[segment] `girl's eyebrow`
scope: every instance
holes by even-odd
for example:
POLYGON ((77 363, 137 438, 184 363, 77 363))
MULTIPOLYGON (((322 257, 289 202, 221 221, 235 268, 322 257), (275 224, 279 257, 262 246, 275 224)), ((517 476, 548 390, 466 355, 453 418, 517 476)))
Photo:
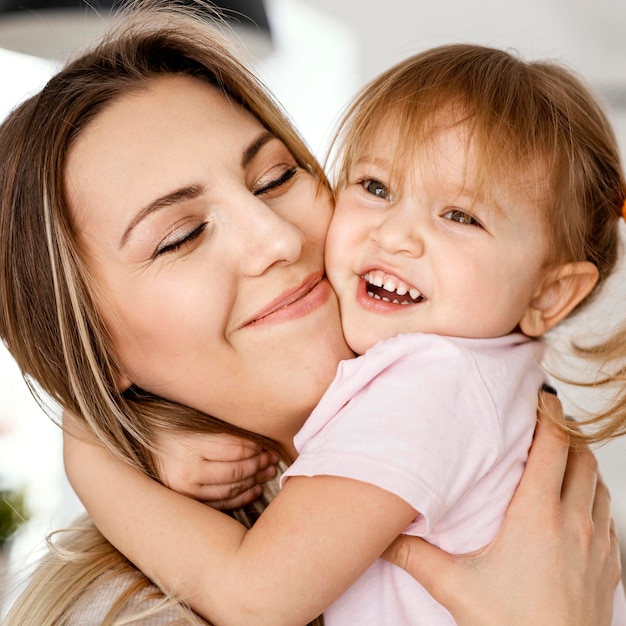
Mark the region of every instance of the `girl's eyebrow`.
POLYGON ((137 213, 123 233, 120 242, 119 249, 123 248, 130 237, 134 228, 144 219, 156 211, 179 202, 190 200, 198 197, 204 193, 204 187, 197 185, 189 185, 163 195, 151 202, 137 213))
POLYGON ((372 166, 377 167, 382 169, 389 168, 389 163, 386 159, 371 155, 366 153, 361 155, 354 163, 354 166, 372 166))

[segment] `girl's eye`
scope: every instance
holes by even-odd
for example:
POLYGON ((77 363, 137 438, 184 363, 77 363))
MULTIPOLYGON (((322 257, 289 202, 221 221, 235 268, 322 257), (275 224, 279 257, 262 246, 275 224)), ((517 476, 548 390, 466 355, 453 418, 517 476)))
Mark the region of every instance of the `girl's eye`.
POLYGON ((457 222, 457 223, 467 225, 477 226, 482 228, 482 224, 477 220, 469 213, 460 209, 450 209, 441 216, 445 219, 457 222))
POLYGON ((207 228, 208 222, 203 222, 192 230, 187 232, 181 236, 179 236, 175 233, 171 236, 166 238, 160 243, 153 256, 153 258, 179 250, 182 247, 189 244, 199 237, 207 228))
POLYGON ((366 179, 360 182, 361 186, 365 189, 366 192, 375 196, 382 199, 392 201, 393 197, 389 190, 387 186, 380 182, 374 179, 366 179))
POLYGON ((267 194, 273 190, 281 187, 293 179, 299 169, 297 165, 294 165, 283 171, 277 178, 270 179, 270 180, 266 182, 262 180, 261 185, 253 190, 253 194, 256 196, 260 196, 267 194))

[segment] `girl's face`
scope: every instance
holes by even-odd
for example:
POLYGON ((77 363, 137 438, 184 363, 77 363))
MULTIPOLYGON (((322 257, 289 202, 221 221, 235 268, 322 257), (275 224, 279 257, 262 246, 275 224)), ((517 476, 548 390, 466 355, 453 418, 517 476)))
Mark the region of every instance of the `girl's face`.
POLYGON ((318 193, 318 181, 297 166, 290 152, 251 115, 211 86, 191 77, 168 76, 153 80, 147 88, 125 95, 103 111, 81 134, 69 153, 66 177, 67 197, 86 262, 93 276, 99 305, 124 373, 121 388, 133 383, 155 394, 191 406, 229 422, 288 444, 333 377, 339 360, 352 356, 341 334, 337 302, 324 274, 324 243, 332 211, 330 194, 324 189, 318 193))
POLYGON ((346 186, 339 190, 335 213, 327 241, 327 272, 339 299, 345 335, 350 346, 360 354, 380 340, 408 332, 424 332, 465 337, 495 337, 511 332, 522 318, 547 270, 548 246, 545 224, 536 201, 538 189, 532 179, 524 183, 519 171, 507 181, 493 181, 486 196, 478 181, 477 157, 465 126, 455 126, 441 131, 411 158, 394 160, 395 132, 389 127, 376 134, 368 144, 367 149, 349 173, 346 186))

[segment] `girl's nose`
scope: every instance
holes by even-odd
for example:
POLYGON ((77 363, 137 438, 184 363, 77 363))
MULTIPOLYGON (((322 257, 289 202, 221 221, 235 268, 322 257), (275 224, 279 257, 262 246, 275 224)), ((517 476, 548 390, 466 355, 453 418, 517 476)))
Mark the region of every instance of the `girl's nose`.
POLYGON ((388 208, 377 227, 371 231, 370 238, 374 245, 392 254, 403 254, 416 257, 421 256, 424 251, 424 242, 419 233, 419 229, 415 213, 398 206, 388 208))
POLYGON ((290 264, 298 260, 302 253, 305 242, 305 235, 298 227, 276 212, 264 202, 256 198, 251 198, 240 212, 236 233, 238 239, 242 272, 246 275, 253 276, 261 275, 268 269, 278 264, 290 264))

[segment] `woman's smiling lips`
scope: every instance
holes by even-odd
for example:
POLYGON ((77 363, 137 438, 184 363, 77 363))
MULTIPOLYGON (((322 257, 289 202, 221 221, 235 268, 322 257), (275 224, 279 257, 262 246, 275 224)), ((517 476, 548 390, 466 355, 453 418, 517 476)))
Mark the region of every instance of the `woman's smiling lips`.
POLYGON ((331 291, 328 281, 322 273, 316 273, 311 275, 297 287, 284 293, 262 310, 255 314, 253 318, 241 325, 240 328, 253 325, 280 323, 303 317, 320 307, 328 301, 331 291))

